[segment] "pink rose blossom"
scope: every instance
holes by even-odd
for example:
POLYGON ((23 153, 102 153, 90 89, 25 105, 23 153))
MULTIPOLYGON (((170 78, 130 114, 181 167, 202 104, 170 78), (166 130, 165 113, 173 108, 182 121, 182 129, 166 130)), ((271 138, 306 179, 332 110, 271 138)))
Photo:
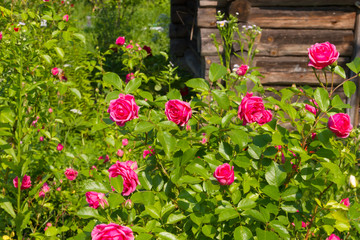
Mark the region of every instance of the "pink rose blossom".
POLYGON ((347 138, 350 134, 353 128, 352 124, 351 123, 350 117, 348 114, 342 113, 337 113, 337 114, 330 116, 329 120, 328 121, 328 128, 338 137, 343 138, 347 138))
POLYGON ((102 208, 105 208, 105 205, 108 205, 108 203, 105 197, 105 194, 103 193, 94 192, 90 191, 85 194, 86 198, 86 200, 89 204, 89 207, 96 209, 101 205, 102 208))
POLYGON ((91 170, 97 170, 97 168, 94 164, 91 168, 91 170))
POLYGON ((52 113, 53 111, 52 107, 51 109, 50 107, 48 110, 49 113, 52 113))
POLYGON ((302 221, 302 226, 301 224, 302 228, 306 228, 309 224, 309 222, 306 222, 306 223, 302 221))
POLYGON ((39 141, 42 142, 44 141, 44 137, 42 136, 40 136, 39 141))
POLYGON ((78 175, 78 172, 75 170, 71 168, 67 168, 64 174, 65 174, 66 178, 70 180, 71 181, 75 180, 78 175))
POLYGON ((0 34, 0 40, 2 40, 3 36, 1 31, 0 34))
POLYGON ((120 36, 120 38, 119 36, 116 40, 116 45, 120 45, 121 46, 125 44, 125 37, 120 36))
POLYGON ((207 138, 206 137, 204 138, 200 141, 202 144, 206 144, 207 142, 207 138))
POLYGON ((69 19, 69 15, 64 15, 63 18, 63 20, 67 22, 69 19))
POLYGON ((227 163, 224 164, 219 166, 218 166, 215 171, 213 175, 218 181, 220 184, 221 185, 231 185, 234 181, 234 170, 233 172, 234 167, 232 165, 232 167, 227 163))
POLYGON ((95 227, 91 233, 92 239, 93 240, 133 240, 135 239, 132 231, 131 228, 124 226, 119 225, 114 223, 109 223, 111 224, 102 224, 95 226, 95 227))
POLYGON ((256 122, 261 125, 262 125, 272 120, 272 114, 270 110, 265 110, 263 101, 261 97, 259 97, 253 96, 253 93, 247 93, 245 97, 242 100, 238 110, 238 116, 242 121, 243 119, 243 125, 247 125, 245 124, 250 123, 256 122))
POLYGON ((187 124, 192 115, 192 110, 189 103, 183 101, 177 100, 169 100, 165 105, 165 114, 169 120, 173 122, 178 125, 183 126, 187 124))
POLYGON ((130 44, 125 47, 128 49, 132 49, 133 47, 134 46, 130 44))
POLYGON ((137 173, 133 170, 137 170, 137 162, 129 161, 123 162, 117 161, 116 163, 109 168, 109 177, 112 178, 116 177, 120 175, 123 179, 123 183, 124 187, 122 193, 123 196, 128 196, 133 192, 136 190, 137 185, 141 184, 140 183, 138 179, 137 173))
POLYGON ((39 195, 39 198, 41 198, 45 197, 45 195, 44 191, 41 190, 38 195, 39 195))
POLYGON ((312 140, 314 140, 317 134, 316 133, 312 133, 312 140))
POLYGON ((126 75, 126 79, 125 82, 127 83, 133 79, 135 78, 134 73, 130 73, 126 75))
POLYGON ((107 155, 106 155, 104 160, 103 163, 109 162, 110 160, 109 156, 107 155))
POLYGON ((50 188, 48 184, 47 183, 43 183, 45 184, 42 186, 42 190, 45 194, 46 193, 50 191, 50 188))
POLYGON ((237 67, 236 74, 239 76, 244 76, 248 70, 249 68, 249 66, 242 64, 238 69, 237 67))
POLYGON ((189 131, 191 130, 191 126, 190 125, 186 125, 186 130, 189 131))
POLYGON ((152 147, 150 146, 149 145, 149 150, 145 149, 143 152, 143 158, 146 158, 148 155, 151 156, 154 154, 154 150, 150 148, 152 147))
POLYGON ((50 222, 46 223, 46 227, 44 229, 45 232, 50 226, 51 228, 52 224, 53 223, 50 222))
POLYGON ((341 240, 340 237, 336 236, 338 235, 332 234, 325 240, 341 240))
MULTIPOLYGON (((51 71, 54 76, 58 75, 59 71, 59 69, 55 67, 54 68, 53 67, 51 71)), ((50 113, 50 108, 49 111, 50 113)))
POLYGON ((344 206, 350 207, 350 203, 349 198, 344 198, 346 199, 342 199, 340 202, 340 203, 346 205, 344 206))
POLYGON ((61 191, 61 187, 59 187, 55 190, 60 191, 61 191))
POLYGON ((128 139, 124 138, 122 141, 122 145, 125 146, 129 145, 128 144, 128 139))
POLYGON ((308 54, 310 61, 307 66, 311 66, 317 69, 323 69, 323 68, 332 64, 337 61, 338 57, 339 57, 339 53, 334 45, 328 42, 323 42, 325 43, 317 43, 309 48, 308 49, 308 54))
POLYGON ((110 119, 115 122, 119 126, 124 126, 126 122, 130 121, 136 118, 138 118, 138 115, 139 107, 136 105, 134 97, 135 96, 129 95, 120 94, 118 99, 112 100, 110 101, 110 105, 108 109, 108 113, 110 113, 110 119))
POLYGON ((60 142, 57 146, 57 150, 60 151, 62 151, 64 147, 60 142))
POLYGON ((122 157, 124 153, 125 152, 120 149, 118 149, 117 154, 119 157, 122 157))
MULTIPOLYGON (((31 187, 31 180, 30 176, 26 175, 24 175, 24 176, 21 183, 21 190, 23 190, 27 189, 31 187)), ((13 184, 15 188, 18 188, 18 177, 15 177, 13 180, 13 184)))

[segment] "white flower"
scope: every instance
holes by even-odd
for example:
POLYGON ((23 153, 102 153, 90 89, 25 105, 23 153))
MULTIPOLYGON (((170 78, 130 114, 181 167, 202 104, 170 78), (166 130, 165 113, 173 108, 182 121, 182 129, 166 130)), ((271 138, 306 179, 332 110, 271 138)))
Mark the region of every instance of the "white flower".
POLYGON ((43 19, 41 19, 41 25, 39 26, 43 27, 47 27, 47 20, 43 19))
POLYGON ((164 30, 164 28, 162 27, 150 27, 150 30, 154 30, 159 32, 163 32, 164 30))
POLYGON ((71 109, 70 111, 79 115, 82 115, 81 111, 77 109, 71 109))
POLYGON ((234 72, 238 71, 237 70, 240 66, 238 64, 234 64, 232 71, 234 72))
POLYGON ((22 26, 26 25, 24 22, 19 22, 18 26, 19 25, 24 25, 22 26))
POLYGON ((228 21, 226 20, 221 20, 223 21, 219 21, 215 22, 221 27, 224 27, 227 22, 228 24, 228 21))
POLYGON ((349 181, 349 186, 353 188, 356 188, 358 183, 355 176, 351 175, 350 174, 349 181))

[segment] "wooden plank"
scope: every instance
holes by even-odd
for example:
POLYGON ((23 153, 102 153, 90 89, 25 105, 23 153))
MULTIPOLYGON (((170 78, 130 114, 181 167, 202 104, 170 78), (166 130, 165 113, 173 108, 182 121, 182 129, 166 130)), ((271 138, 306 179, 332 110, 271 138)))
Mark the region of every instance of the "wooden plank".
POLYGON ((194 16, 195 12, 191 11, 190 9, 185 6, 181 5, 171 5, 171 22, 175 24, 181 24, 192 25, 194 21, 194 16))
MULTIPOLYGON (((354 95, 349 98, 347 103, 351 105, 352 107, 351 109, 347 109, 347 113, 349 114, 351 118, 351 122, 354 127, 357 127, 359 123, 359 113, 360 105, 359 107, 360 101, 360 89, 359 77, 358 77, 352 81, 356 84, 356 91, 354 95)), ((360 10, 357 11, 356 22, 355 34, 354 53, 354 58, 356 57, 360 57, 360 10)), ((350 76, 354 76, 354 72, 353 74, 352 72, 350 76)))
POLYGON ((198 8, 197 19, 197 23, 198 27, 213 28, 211 27, 215 28, 216 26, 216 15, 217 9, 215 8, 198 8))
MULTIPOLYGON (((313 29, 354 29, 356 13, 348 8, 336 8, 338 9, 324 7, 312 8, 269 8, 271 7, 263 8, 253 7, 248 20, 249 23, 257 25, 263 28, 280 28, 313 29)), ((202 20, 203 22, 210 19, 208 18, 202 20)))
POLYGON ((226 7, 227 3, 227 0, 199 0, 199 6, 202 7, 226 7))
POLYGON ((302 1, 296 0, 249 0, 249 1, 253 7, 268 6, 283 6, 281 7, 288 6, 354 6, 356 1, 357 0, 300 0, 302 1))
POLYGON ((170 39, 177 38, 189 38, 191 29, 191 27, 187 25, 177 24, 170 23, 169 28, 169 35, 170 39))
POLYGON ((172 41, 170 43, 170 53, 171 55, 179 57, 180 56, 184 56, 184 53, 187 48, 188 48, 189 43, 190 42, 185 39, 172 39, 172 41))
MULTIPOLYGON (((307 55, 307 50, 312 44, 328 41, 335 45, 341 56, 351 56, 353 52, 353 44, 354 36, 353 31, 349 30, 303 30, 281 29, 263 29, 261 36, 260 41, 257 45, 257 48, 260 52, 256 55, 261 56, 300 56, 307 55)), ((217 55, 216 48, 210 35, 210 34, 214 33, 218 41, 221 41, 219 30, 212 28, 200 28, 200 36, 199 40, 201 44, 200 52, 202 56, 209 55, 217 55)), ((240 51, 240 47, 236 42, 233 46, 233 50, 236 52, 240 51)), ((245 45, 245 50, 248 50, 245 45)), ((239 39, 237 36, 235 39, 239 39)))

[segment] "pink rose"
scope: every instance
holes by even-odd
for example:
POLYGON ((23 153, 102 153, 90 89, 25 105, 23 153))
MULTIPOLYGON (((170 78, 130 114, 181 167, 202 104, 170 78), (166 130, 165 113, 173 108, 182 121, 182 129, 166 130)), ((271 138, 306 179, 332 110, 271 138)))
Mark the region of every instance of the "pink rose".
POLYGON ((38 195, 39 195, 39 198, 41 198, 45 197, 45 193, 41 190, 38 195))
POLYGON ((242 64, 238 69, 237 67, 236 74, 239 76, 244 76, 248 70, 249 68, 249 66, 242 64))
POLYGON ((108 109, 108 113, 110 113, 110 119, 120 126, 124 126, 126 122, 139 117, 138 116, 139 107, 136 105, 134 97, 135 96, 129 95, 120 94, 118 99, 112 100, 110 101, 110 105, 108 109))
POLYGON ((256 122, 261 125, 262 125, 272 120, 272 114, 270 110, 265 110, 263 101, 261 97, 259 97, 253 96, 253 93, 247 93, 245 97, 242 100, 238 110, 238 116, 242 121, 243 119, 243 125, 247 125, 245 124, 250 123, 256 122))
POLYGON ((50 108, 48 109, 49 113, 52 113, 54 111, 52 110, 54 109, 50 108))
POLYGON ((92 192, 88 192, 84 195, 86 196, 86 200, 89 204, 89 207, 96 209, 101 205, 102 208, 105 208, 105 204, 108 205, 108 203, 106 199, 105 200, 105 195, 104 193, 92 192))
POLYGON ((63 18, 64 21, 68 21, 69 19, 69 15, 64 15, 63 18))
POLYGON ((150 149, 153 147, 149 146, 149 150, 145 149, 143 152, 143 158, 146 158, 148 155, 151 156, 155 153, 153 149, 150 149))
POLYGON ((140 183, 138 179, 137 173, 133 170, 137 170, 137 163, 132 161, 128 161, 124 162, 117 161, 116 163, 109 168, 109 177, 112 178, 116 177, 120 175, 123 179, 123 185, 124 187, 122 193, 123 196, 127 196, 129 195, 136 190, 137 185, 141 184, 140 183))
MULTIPOLYGON (((54 76, 58 75, 59 71, 59 69, 55 67, 54 68, 53 67, 51 71, 54 76)), ((50 108, 49 111, 50 113, 50 108)))
POLYGON ((131 228, 125 226, 121 226, 117 224, 113 223, 109 223, 111 224, 102 224, 95 226, 95 227, 91 233, 92 239, 93 240, 133 240, 135 239, 132 231, 131 228))
POLYGON ((44 141, 44 137, 42 136, 40 136, 39 141, 42 142, 44 141))
POLYGON ((332 234, 325 240, 341 240, 340 237, 336 236, 338 235, 332 234))
POLYGON ((144 45, 143 49, 148 53, 148 56, 152 56, 152 51, 150 47, 145 45, 144 45))
POLYGON ((127 140, 126 138, 122 140, 122 144, 123 146, 127 146, 128 144, 128 138, 127 140))
POLYGON ((125 47, 128 49, 132 49, 133 47, 134 46, 130 44, 125 47))
POLYGON ((124 153, 121 149, 118 149, 117 154, 119 157, 122 157, 124 153))
POLYGON ((232 167, 227 163, 224 164, 219 166, 218 166, 215 171, 213 175, 218 181, 221 185, 231 185, 234 181, 234 170, 233 172, 234 167, 232 165, 232 167))
POLYGON ((75 180, 78 174, 79 173, 75 170, 71 168, 67 168, 64 174, 65 174, 66 178, 70 180, 71 181, 75 180))
POLYGON ((207 142, 207 138, 205 137, 200 141, 202 144, 206 144, 207 142))
POLYGON ((64 147, 63 145, 59 143, 57 146, 57 150, 60 151, 62 151, 64 147))
POLYGON ((306 222, 306 223, 302 221, 302 226, 301 224, 302 228, 306 228, 309 224, 309 222, 306 222))
POLYGON ((42 186, 42 190, 45 194, 46 193, 50 191, 50 188, 48 184, 47 183, 43 183, 45 184, 42 186))
POLYGON ((49 221, 46 225, 46 227, 44 229, 45 232, 48 228, 49 227, 53 226, 52 225, 51 221, 50 223, 49 221))
POLYGON ((346 199, 342 199, 340 202, 340 203, 346 205, 344 206, 350 207, 350 203, 349 198, 344 198, 346 199))
POLYGON ((307 66, 311 66, 317 69, 322 69, 327 66, 332 64, 337 60, 339 56, 339 52, 337 52, 336 47, 328 42, 324 42, 326 43, 317 43, 309 48, 308 49, 308 53, 310 61, 307 66))
POLYGON ((3 36, 1 31, 0 34, 0 40, 2 40, 3 36))
POLYGON ((126 78, 125 82, 127 83, 131 80, 135 78, 134 75, 134 73, 130 73, 126 75, 126 78))
POLYGON ((328 128, 338 137, 343 138, 347 138, 352 130, 353 126, 351 124, 350 116, 344 113, 337 113, 337 114, 330 116, 329 120, 328 121, 328 128))
POLYGON ((316 133, 312 133, 312 140, 314 140, 317 134, 316 133))
MULTIPOLYGON (((21 183, 21 190, 23 190, 27 189, 31 187, 31 180, 30 176, 24 175, 24 176, 21 183)), ((17 188, 18 188, 18 177, 15 177, 13 180, 14 187, 17 188)))
POLYGON ((189 103, 183 101, 177 100, 169 100, 165 105, 165 113, 168 119, 178 125, 183 126, 187 124, 192 115, 192 111, 189 103))
POLYGON ((125 44, 125 37, 120 36, 120 38, 119 36, 116 40, 116 45, 120 45, 121 46, 125 44))

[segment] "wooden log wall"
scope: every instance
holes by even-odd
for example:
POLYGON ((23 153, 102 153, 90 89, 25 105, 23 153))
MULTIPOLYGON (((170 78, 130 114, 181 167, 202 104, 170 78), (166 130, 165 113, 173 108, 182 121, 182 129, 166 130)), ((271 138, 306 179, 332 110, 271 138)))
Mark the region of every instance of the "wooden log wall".
MULTIPOLYGON (((360 31, 354 31, 360 27, 360 18, 354 0, 236 0, 173 0, 172 10, 172 24, 170 28, 171 45, 174 52, 186 61, 197 62, 201 72, 197 72, 197 76, 207 77, 210 65, 214 62, 219 62, 216 49, 210 36, 211 33, 215 33, 218 41, 222 41, 216 26, 216 12, 220 11, 237 15, 239 19, 244 25, 259 25, 263 30, 257 45, 259 52, 255 58, 254 65, 260 67, 259 71, 266 77, 261 81, 266 86, 277 87, 298 84, 317 85, 312 68, 307 66, 308 62, 307 50, 312 44, 328 41, 335 45, 340 53, 339 64, 344 67, 348 77, 350 73, 345 64, 351 61, 355 55, 360 55, 360 31), (181 21, 173 14, 186 12, 188 2, 192 2, 196 12, 187 19, 181 21), (192 47, 182 47, 185 41, 192 47), (194 61, 198 55, 201 62, 194 61), (187 51, 188 58, 185 57, 187 51)), ((359 112, 359 88, 356 96, 348 102, 355 106, 352 111, 352 117, 358 123, 357 117, 359 112)), ((240 64, 239 59, 232 57, 232 64, 240 64)), ((334 83, 339 84, 344 80, 337 76, 334 83)), ((233 45, 233 52, 239 52, 239 46, 233 45)))

